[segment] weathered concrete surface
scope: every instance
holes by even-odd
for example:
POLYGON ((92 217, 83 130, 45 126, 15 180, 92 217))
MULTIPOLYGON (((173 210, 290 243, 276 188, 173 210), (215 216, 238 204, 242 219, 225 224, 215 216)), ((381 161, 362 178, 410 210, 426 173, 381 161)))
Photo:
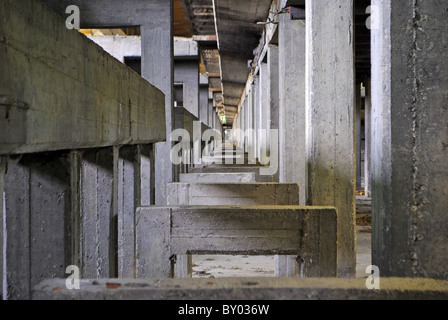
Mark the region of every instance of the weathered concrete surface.
POLYGON ((447 218, 448 196, 447 178, 448 172, 447 150, 448 122, 448 67, 440 61, 448 60, 447 20, 448 16, 447 5, 442 1, 408 1, 406 7, 395 1, 372 1, 379 10, 377 25, 372 31, 372 116, 373 120, 372 163, 372 245, 373 263, 378 265, 385 276, 424 277, 448 279, 448 222, 447 218))
POLYGON ((201 117, 200 116, 200 105, 199 82, 199 62, 197 54, 194 59, 190 58, 184 60, 179 57, 175 57, 174 68, 174 80, 176 84, 182 84, 183 100, 183 107, 189 111, 193 115, 197 118, 201 117))
MULTIPOLYGON (((278 113, 279 143, 279 182, 293 182, 298 183, 302 186, 306 186, 306 135, 305 78, 305 72, 306 24, 304 20, 291 20, 289 14, 280 15, 279 30, 278 64, 279 66, 279 109, 278 113)), ((304 189, 301 195, 301 204, 305 205, 306 190, 304 189)))
POLYGON ((179 181, 186 183, 256 183, 255 176, 255 172, 242 172, 240 173, 195 173, 181 174, 179 181))
POLYGON ((356 269, 356 254, 355 227, 356 223, 355 202, 355 168, 354 121, 355 117, 354 76, 354 33, 353 0, 306 0, 306 29, 307 57, 306 61, 307 91, 306 97, 307 117, 307 205, 326 205, 335 206, 338 210, 338 276, 345 277, 354 277, 356 269))
MULTIPOLYGON (((272 130, 279 130, 279 124, 280 110, 279 106, 280 100, 279 94, 280 94, 279 80, 280 82, 279 73, 279 47, 276 45, 269 45, 267 53, 268 57, 268 76, 270 83, 268 84, 269 90, 268 101, 269 111, 270 115, 268 128, 272 130)), ((278 164, 279 170, 274 176, 274 181, 279 181, 281 156, 280 155, 280 131, 278 133, 279 139, 276 144, 269 143, 269 150, 271 155, 274 149, 278 150, 279 163, 278 164)), ((268 142, 270 142, 271 135, 269 134, 268 142)), ((295 181, 298 182, 300 185, 300 181, 295 181)), ((305 204, 305 201, 302 203, 305 204)))
POLYGON ((4 173, 4 183, 2 191, 3 233, 3 298, 12 300, 19 299, 29 299, 31 288, 45 278, 64 277, 66 266, 73 264, 72 255, 73 250, 72 243, 73 226, 71 224, 72 219, 70 185, 70 167, 67 154, 61 153, 53 154, 44 154, 24 155, 18 158, 10 158, 7 162, 7 169, 4 173))
POLYGON ((381 278, 381 290, 368 290, 364 279, 311 278, 305 279, 277 278, 234 278, 232 279, 183 279, 152 279, 144 280, 140 279, 126 280, 111 279, 105 280, 81 280, 80 290, 67 290, 63 279, 57 279, 45 280, 34 287, 32 298, 36 300, 241 300, 364 300, 448 300, 448 282, 430 279, 408 278, 381 278))
POLYGON ((167 187, 167 204, 173 206, 206 205, 210 206, 215 205, 220 205, 224 206, 229 205, 243 206, 250 205, 299 205, 299 184, 261 183, 170 183, 167 187))
POLYGON ((75 30, 68 30, 65 26, 65 20, 55 14, 39 1, 32 0, 4 1, 0 8, 0 79, 0 154, 23 153, 78 148, 100 147, 123 143, 148 143, 165 140, 165 114, 163 93, 105 52, 99 47, 75 30))
POLYGON ((4 254, 3 246, 4 238, 4 217, 5 211, 4 204, 5 206, 4 191, 3 193, 4 187, 4 180, 6 169, 7 157, 0 157, 0 276, 2 287, 0 291, 0 300, 3 300, 3 284, 4 254))
POLYGON ((117 186, 116 197, 115 206, 116 204, 117 226, 117 253, 118 259, 117 263, 118 267, 117 273, 119 278, 131 278, 135 276, 135 210, 140 203, 136 187, 137 167, 137 149, 133 146, 125 146, 115 151, 116 171, 117 186))
POLYGON ((80 205, 80 234, 81 250, 80 269, 82 278, 106 278, 115 276, 115 257, 113 253, 115 245, 113 210, 114 158, 113 148, 106 148, 101 150, 90 150, 83 153, 81 162, 80 175, 79 201, 80 205))
POLYGON ((137 209, 137 278, 161 278, 172 277, 172 258, 177 255, 198 254, 210 254, 295 255, 300 257, 300 274, 308 277, 317 276, 336 276, 337 214, 335 208, 321 207, 273 206, 191 206, 187 207, 146 207, 137 209))
POLYGON ((274 175, 264 175, 260 174, 260 166, 245 166, 231 165, 227 166, 223 165, 220 166, 215 166, 197 167, 191 170, 192 173, 232 173, 247 172, 251 172, 255 173, 257 183, 258 182, 274 182, 274 175))

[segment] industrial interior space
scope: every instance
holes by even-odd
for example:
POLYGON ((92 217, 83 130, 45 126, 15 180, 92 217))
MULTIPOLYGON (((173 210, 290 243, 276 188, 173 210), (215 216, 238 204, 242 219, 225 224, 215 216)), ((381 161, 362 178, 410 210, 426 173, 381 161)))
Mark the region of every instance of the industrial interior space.
POLYGON ((162 300, 265 299, 448 299, 448 63, 448 2, 433 0, 126 0, 0 0, 0 273, 3 279, 0 300, 133 299, 162 300))

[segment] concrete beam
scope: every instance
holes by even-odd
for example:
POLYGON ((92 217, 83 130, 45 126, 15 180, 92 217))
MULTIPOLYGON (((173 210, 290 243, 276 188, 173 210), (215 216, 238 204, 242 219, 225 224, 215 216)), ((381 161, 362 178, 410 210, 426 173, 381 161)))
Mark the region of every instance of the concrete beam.
POLYGON ((254 172, 257 182, 274 182, 272 175, 264 175, 260 174, 261 167, 253 166, 254 167, 244 166, 239 167, 234 165, 225 166, 215 167, 211 166, 207 167, 197 167, 192 170, 193 173, 229 173, 250 172, 254 172))
POLYGON ((299 205, 299 184, 261 183, 214 183, 170 183, 167 188, 167 193, 168 205, 175 206, 204 205, 212 206, 213 205, 236 205, 240 206, 249 205, 299 205))
POLYGON ((80 33, 66 28, 64 20, 53 13, 39 1, 32 0, 6 1, 0 8, 0 38, 5 40, 0 43, 0 57, 3 62, 0 67, 0 140, 0 154, 13 154, 80 148, 89 148, 115 145, 125 143, 149 143, 166 140, 165 128, 164 97, 162 92, 110 56, 80 33))
MULTIPOLYGON (((183 279, 127 279, 81 280, 80 290, 68 290, 65 285, 65 279, 51 279, 43 281, 34 287, 32 296, 33 300, 196 300, 200 301, 239 300, 251 300, 255 301, 272 300, 429 300, 448 300, 448 282, 439 280, 415 278, 381 278, 381 290, 370 290, 366 288, 366 281, 362 279, 316 278, 295 279, 287 278, 234 278, 232 279, 183 279)), ((176 316, 179 310, 175 310, 171 315, 176 316)))
POLYGON ((241 207, 233 206, 190 206, 188 207, 147 207, 138 209, 137 232, 137 277, 142 278, 164 278, 173 276, 173 257, 178 255, 199 254, 295 255, 300 257, 300 275, 309 277, 316 276, 336 276, 336 252, 337 214, 335 208, 319 207, 277 206, 245 206, 241 207))
POLYGON ((307 188, 307 205, 328 205, 335 206, 338 210, 338 276, 345 277, 354 277, 356 269, 355 212, 355 150, 354 139, 355 99, 354 92, 355 80, 354 65, 353 0, 337 0, 333 1, 317 0, 306 0, 306 30, 307 56, 306 63, 307 85, 306 103, 307 113, 307 188))
POLYGON ((252 183, 256 182, 255 179, 255 172, 249 172, 245 173, 243 172, 241 173, 195 173, 181 174, 180 177, 179 182, 188 183, 252 183))

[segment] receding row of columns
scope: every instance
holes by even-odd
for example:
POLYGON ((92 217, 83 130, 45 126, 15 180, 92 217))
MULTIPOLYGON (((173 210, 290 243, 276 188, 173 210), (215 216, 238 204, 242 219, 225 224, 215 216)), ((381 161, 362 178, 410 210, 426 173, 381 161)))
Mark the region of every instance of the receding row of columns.
POLYGON ((355 151, 354 137, 355 101, 353 47, 353 1, 310 1, 307 5, 306 20, 292 19, 288 13, 280 15, 278 26, 278 43, 271 42, 268 46, 265 58, 260 61, 256 72, 250 80, 244 101, 236 118, 236 129, 255 129, 254 134, 237 133, 237 144, 256 149, 254 153, 259 160, 262 153, 262 135, 257 134, 259 129, 279 129, 279 169, 277 181, 299 183, 301 190, 300 195, 301 205, 326 206, 335 206, 338 210, 338 276, 353 277, 356 269, 355 254, 355 151))
MULTIPOLYGON (((440 64, 447 56, 445 33, 447 11, 442 3, 428 2, 411 2, 404 4, 386 0, 373 0, 372 5, 372 76, 363 80, 365 96, 361 95, 360 83, 355 84, 354 71, 353 0, 328 1, 310 0, 306 2, 306 21, 293 20, 287 15, 281 15, 278 27, 280 166, 280 182, 299 182, 306 205, 329 205, 338 208, 338 276, 353 277, 355 269, 355 188, 360 186, 363 170, 366 194, 372 196, 372 259, 384 276, 420 276, 446 279, 447 245, 447 221, 446 217, 447 197, 446 178, 448 171, 446 158, 448 69, 440 64), (361 169, 361 105, 364 105, 365 161, 361 169)), ((265 112, 262 107, 251 113, 250 90, 236 118, 237 127, 254 128, 252 121, 257 121, 258 112, 265 112)), ((276 63, 275 45, 271 44, 267 56, 268 64, 276 63)), ((244 141, 241 135, 236 137, 240 146, 252 142, 246 137, 244 141)), ((271 101, 271 119, 275 119, 276 104, 271 101)), ((271 76, 271 85, 277 77, 271 76)))

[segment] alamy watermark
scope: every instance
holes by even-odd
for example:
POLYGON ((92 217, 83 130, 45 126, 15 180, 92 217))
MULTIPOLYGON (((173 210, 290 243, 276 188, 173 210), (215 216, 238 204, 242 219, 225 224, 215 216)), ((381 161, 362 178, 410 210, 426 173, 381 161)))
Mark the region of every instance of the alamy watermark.
POLYGON ((74 265, 71 265, 66 268, 66 274, 71 274, 67 277, 66 282, 66 288, 69 290, 75 290, 73 289, 79 290, 80 288, 80 268, 74 265))
POLYGON ((69 15, 66 20, 66 28, 70 30, 75 29, 79 30, 80 28, 80 10, 78 6, 74 5, 71 5, 66 8, 66 14, 70 14, 69 15))
POLYGON ((379 290, 380 288, 380 271, 379 267, 374 265, 371 265, 366 268, 366 273, 370 275, 366 278, 366 288, 370 290, 379 290))

